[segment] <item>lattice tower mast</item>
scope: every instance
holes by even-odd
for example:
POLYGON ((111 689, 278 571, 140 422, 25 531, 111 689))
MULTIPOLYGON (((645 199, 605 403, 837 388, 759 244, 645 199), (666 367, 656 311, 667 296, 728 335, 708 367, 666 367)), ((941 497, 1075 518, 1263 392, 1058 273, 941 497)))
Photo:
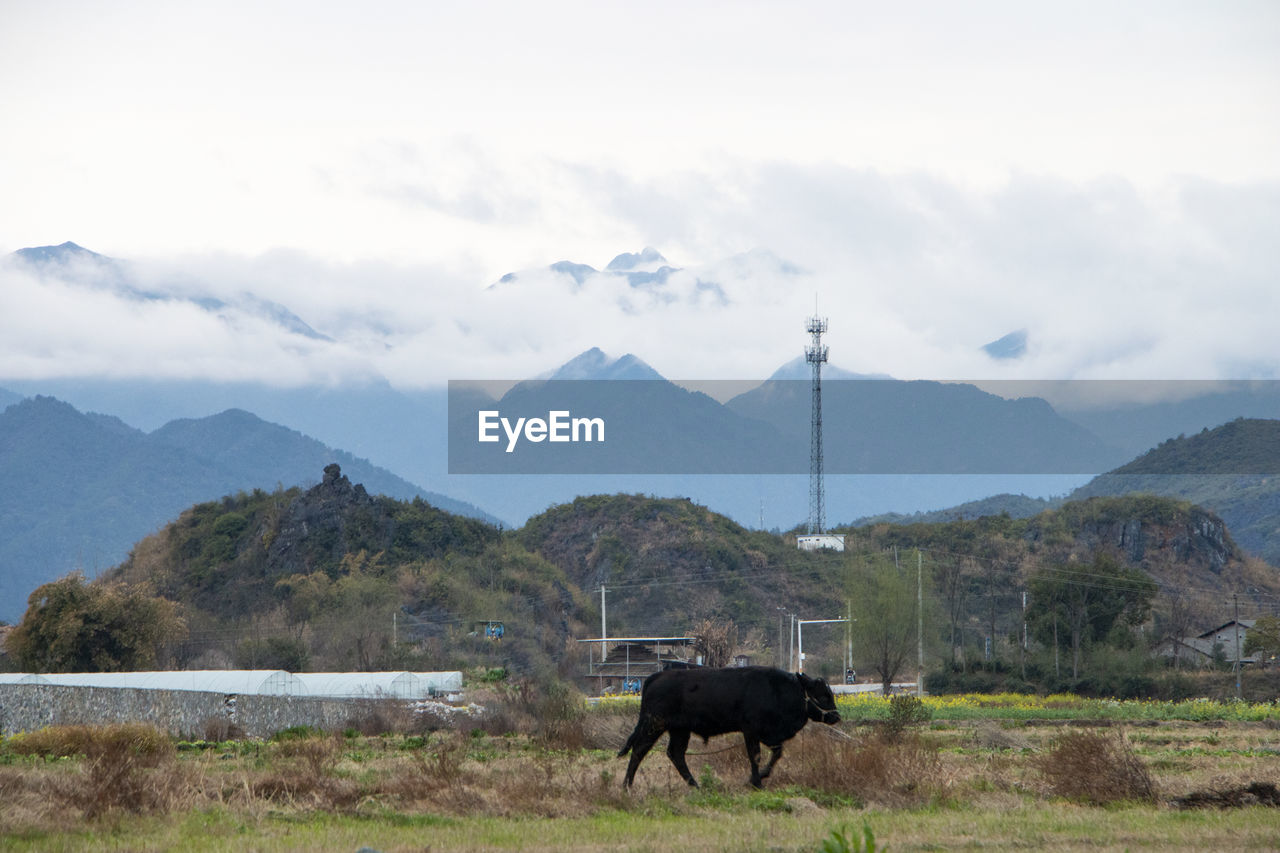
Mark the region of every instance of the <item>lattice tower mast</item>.
POLYGON ((828 347, 822 344, 821 335, 827 331, 828 323, 826 318, 815 316, 808 318, 806 328, 811 337, 811 344, 805 348, 806 361, 812 365, 810 482, 808 534, 824 533, 825 517, 823 474, 823 440, 822 417, 821 376, 822 364, 828 361, 828 347))

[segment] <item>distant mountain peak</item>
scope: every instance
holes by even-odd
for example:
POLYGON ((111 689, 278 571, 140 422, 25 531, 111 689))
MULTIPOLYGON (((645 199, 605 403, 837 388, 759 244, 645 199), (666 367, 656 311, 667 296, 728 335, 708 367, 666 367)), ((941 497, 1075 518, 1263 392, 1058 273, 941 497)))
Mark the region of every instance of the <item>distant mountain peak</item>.
POLYGON ((569 276, 574 279, 576 284, 581 285, 588 277, 597 273, 598 271, 590 265, 578 263, 566 260, 563 260, 550 265, 549 269, 556 273, 569 276))
POLYGON ((165 289, 143 289, 136 282, 127 266, 108 256, 95 253, 69 240, 60 245, 24 248, 12 253, 19 259, 48 273, 60 276, 71 274, 72 279, 83 278, 74 274, 74 268, 81 268, 90 274, 78 283, 96 287, 103 287, 127 299, 148 302, 175 300, 189 302, 208 312, 219 313, 235 308, 268 321, 291 333, 316 340, 332 342, 332 338, 317 331, 285 306, 246 291, 234 297, 231 302, 212 295, 179 295, 165 289))
POLYGON ((656 264, 668 264, 667 259, 653 247, 645 247, 640 253, 623 253, 616 256, 606 267, 606 271, 619 272, 634 270, 642 266, 656 264))
MULTIPOLYGON (((657 288, 665 285, 671 276, 682 271, 679 267, 672 266, 662 254, 652 247, 646 247, 641 252, 618 254, 602 271, 590 265, 567 260, 558 261, 543 268, 507 273, 490 285, 488 289, 511 285, 528 278, 535 278, 548 272, 557 276, 571 279, 575 289, 581 288, 588 280, 598 276, 615 279, 624 278, 632 288, 643 289, 657 288)), ((721 290, 717 284, 697 282, 699 288, 721 290)))
POLYGON ((567 362, 552 373, 549 378, 556 380, 611 380, 624 379, 659 380, 664 377, 641 359, 629 353, 613 360, 598 347, 592 347, 567 362))
POLYGON ((996 340, 985 345, 981 348, 992 358, 1003 360, 1012 360, 1022 357, 1026 352, 1029 332, 1025 329, 1020 329, 1009 333, 996 340))
POLYGON ((13 254, 27 262, 40 264, 55 263, 64 263, 74 260, 90 260, 102 263, 109 263, 113 259, 87 249, 71 241, 67 241, 61 244, 18 249, 13 254))
MULTIPOLYGON (((769 377, 769 381, 780 380, 809 380, 812 374, 812 369, 805 357, 801 355, 782 365, 769 377)), ((855 372, 833 365, 828 364, 823 370, 822 375, 828 379, 840 380, 891 379, 887 374, 864 374, 855 372)))

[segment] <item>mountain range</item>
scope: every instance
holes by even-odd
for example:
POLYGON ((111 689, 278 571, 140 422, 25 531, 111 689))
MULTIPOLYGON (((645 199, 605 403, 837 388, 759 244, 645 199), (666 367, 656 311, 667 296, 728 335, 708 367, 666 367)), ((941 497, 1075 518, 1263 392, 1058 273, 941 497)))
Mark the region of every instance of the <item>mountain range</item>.
POLYGON ((102 288, 131 301, 156 302, 185 302, 211 314, 223 316, 232 312, 247 314, 277 326, 290 333, 316 340, 332 340, 327 336, 318 332, 285 306, 244 291, 229 300, 212 294, 195 282, 184 282, 181 288, 149 289, 136 284, 128 263, 92 251, 70 241, 58 245, 19 249, 11 255, 28 269, 42 276, 52 276, 81 283, 93 288, 102 288))
MULTIPOLYGON (((222 436, 223 448, 197 464, 220 471, 240 452, 256 458, 259 468, 242 478, 183 473, 164 513, 148 512, 145 533, 193 500, 211 499, 238 489, 311 482, 322 457, 279 451, 293 466, 282 472, 248 439, 242 450, 232 432, 245 427, 233 411, 367 461, 405 485, 382 485, 353 462, 341 462, 353 478, 394 495, 423 494, 443 506, 517 526, 545 509, 586 494, 617 493, 687 496, 749 526, 786 529, 803 522, 808 494, 809 369, 802 356, 780 367, 769 380, 736 384, 732 393, 706 393, 690 381, 669 382, 634 353, 614 358, 595 347, 540 375, 551 384, 523 383, 487 397, 546 413, 551 385, 591 384, 611 413, 610 441, 608 465, 556 473, 449 474, 450 422, 474 435, 474 409, 453 411, 445 388, 406 390, 377 379, 334 386, 275 387, 256 383, 203 380, 86 378, 3 380, 0 409, 41 394, 64 400, 81 411, 110 412, 116 419, 85 415, 101 431, 128 446, 145 437, 132 468, 189 466, 193 442, 181 437, 207 430, 222 436), (228 413, 217 426, 201 422, 228 413)), ((1176 435, 1216 427, 1239 417, 1280 418, 1280 383, 1026 383, 1023 391, 1001 383, 901 382, 826 366, 823 371, 828 515, 835 519, 956 506, 1002 493, 1061 497, 1176 435)), ((136 283, 127 264, 66 243, 18 251, 15 259, 40 275, 77 276, 135 301, 186 300, 205 312, 245 312, 303 338, 325 337, 291 310, 248 293, 216 298, 192 282, 162 292, 136 283)), ((589 287, 592 275, 622 276, 631 288, 659 288, 674 276, 692 275, 649 248, 615 257, 603 270, 566 261, 535 273, 577 276, 589 287)), ((112 552, 96 545, 105 539, 67 535, 57 571, 79 565, 92 573, 137 538, 119 537, 112 552)), ((105 493, 93 472, 82 483, 69 473, 57 500, 90 513, 105 493), (84 503, 72 493, 83 486, 94 498, 84 503)), ((804 274, 798 266, 757 251, 737 261, 790 277, 804 274)), ((1028 338, 1016 334, 990 350, 995 358, 1015 357, 1028 338)), ((150 504, 160 497, 141 486, 132 501, 150 504)), ((702 270, 698 281, 714 293, 716 276, 702 270)), ((106 499, 99 504, 120 516, 120 501, 106 499)), ((100 454, 84 462, 92 472, 103 467, 100 454)), ((496 284, 516 288, 524 272, 496 284)), ((7 503, 4 523, 23 511, 7 503)), ((15 457, 8 443, 0 445, 3 459, 15 457)))
MULTIPOLYGON (((10 485, 0 496, 0 602, 6 603, 0 619, 16 619, 29 590, 76 567, 91 575, 119 561, 135 541, 192 502, 245 491, 312 482, 320 468, 337 461, 372 492, 402 498, 421 496, 440 508, 497 523, 497 519, 471 505, 420 488, 364 460, 242 410, 232 409, 202 418, 176 419, 147 434, 112 416, 82 413, 55 399, 37 396, 9 406, 0 416, 0 477, 10 485)), ((1143 456, 1094 479, 1070 495, 1071 500, 1144 491, 1185 499, 1219 513, 1245 550, 1280 564, 1280 420, 1236 420, 1215 429, 1166 441, 1143 456)), ((1005 494, 925 514, 877 516, 851 523, 855 526, 876 522, 921 523, 1001 514, 1024 519, 1064 502, 1005 494)), ((529 479, 557 481, 561 488, 581 488, 595 480, 607 486, 610 478, 565 476, 529 479)), ((681 480, 743 485, 756 478, 708 476, 681 480)), ((704 396, 698 406, 714 410, 716 403, 704 396)), ((607 359, 598 366, 610 371, 614 363, 607 359)), ((1030 410, 1043 417, 1043 406, 1033 405, 1030 410)), ((623 364, 647 375, 634 361, 623 364)), ((672 385, 668 393, 691 394, 672 385)), ((640 387, 655 385, 653 380, 641 379, 640 387)), ((521 478, 493 477, 505 483, 521 478)))
POLYGON ((22 614, 28 593, 40 584, 77 568, 89 575, 120 562, 138 539, 170 520, 194 502, 247 491, 314 482, 325 465, 338 462, 375 492, 403 499, 421 497, 448 511, 497 522, 478 508, 423 489, 367 461, 242 410, 231 409, 205 418, 175 420, 147 434, 112 416, 80 412, 65 402, 40 396, 13 403, 0 412, 0 540, 0 619, 13 620, 22 614))

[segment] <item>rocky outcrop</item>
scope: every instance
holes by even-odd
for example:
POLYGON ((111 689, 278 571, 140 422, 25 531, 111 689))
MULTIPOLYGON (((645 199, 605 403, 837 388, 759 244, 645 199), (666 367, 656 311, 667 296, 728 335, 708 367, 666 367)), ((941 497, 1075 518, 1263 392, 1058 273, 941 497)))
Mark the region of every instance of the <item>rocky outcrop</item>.
POLYGON ((1171 502, 1138 499, 1091 499, 1082 505, 1097 508, 1094 512, 1084 512, 1076 538, 1077 549, 1092 550, 1099 547, 1116 549, 1134 565, 1145 567, 1154 560, 1179 563, 1220 574, 1229 563, 1240 560, 1243 556, 1229 534, 1225 522, 1215 514, 1200 507, 1185 504, 1178 508, 1171 502))
POLYGON ((274 573, 281 575, 311 572, 323 565, 336 565, 350 549, 349 527, 358 524, 390 527, 390 519, 380 516, 375 501, 360 484, 353 485, 336 463, 324 467, 323 480, 287 507, 285 514, 276 527, 268 547, 268 562, 274 573))

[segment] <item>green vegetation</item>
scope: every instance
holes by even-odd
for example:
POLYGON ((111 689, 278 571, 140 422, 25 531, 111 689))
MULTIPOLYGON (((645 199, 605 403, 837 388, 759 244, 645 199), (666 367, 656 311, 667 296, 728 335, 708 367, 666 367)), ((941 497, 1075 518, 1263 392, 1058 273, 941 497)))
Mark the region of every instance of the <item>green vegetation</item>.
POLYGON ((823 842, 820 848, 821 853, 875 853, 888 850, 883 846, 877 846, 874 834, 870 826, 864 823, 861 835, 842 827, 832 831, 831 836, 823 842))
POLYGON ((90 584, 78 572, 37 588, 30 596, 28 608, 21 623, 7 636, 5 647, 25 672, 101 672, 154 669, 163 644, 181 636, 185 629, 173 602, 150 595, 146 586, 129 587, 123 584, 90 584))
POLYGON ((1089 566, 1053 565, 1040 567, 1032 574, 1029 584, 1032 606, 1028 615, 1039 639, 1046 644, 1051 642, 1055 655, 1061 643, 1061 633, 1069 634, 1072 656, 1072 677, 1079 679, 1082 649, 1085 644, 1112 641, 1113 645, 1131 644, 1131 634, 1126 631, 1146 622, 1157 587, 1146 573, 1123 565, 1107 554, 1098 553, 1089 566))
POLYGON ((1252 655, 1256 654, 1265 659, 1273 660, 1280 655, 1280 617, 1272 616, 1265 616, 1257 619, 1253 628, 1249 631, 1243 651, 1245 655, 1252 655))
POLYGON ((250 668, 319 669, 325 670, 518 668, 525 672, 555 672, 570 632, 578 628, 583 599, 562 571, 482 522, 444 512, 419 499, 405 502, 367 494, 330 465, 321 484, 310 490, 243 493, 193 507, 167 528, 137 544, 128 560, 106 578, 154 583, 161 593, 182 605, 198 639, 172 645, 171 653, 176 664, 191 667, 207 661, 250 668), (473 634, 475 621, 501 619, 510 625, 500 645, 473 634), (547 630, 553 617, 559 617, 558 630, 547 630))
POLYGON ((915 656, 917 645, 917 585, 914 573, 901 572, 891 558, 877 555, 854 566, 850 574, 847 593, 854 621, 849 629, 855 658, 868 663, 880 682, 885 693, 915 656))
POLYGON ((1199 434, 1168 439, 1141 457, 1115 470, 1112 474, 1169 474, 1252 475, 1280 473, 1280 458, 1275 450, 1280 444, 1280 420, 1238 418, 1213 429, 1205 428, 1199 434))
MULTIPOLYGON (((1037 695, 1031 694, 991 693, 987 694, 954 694, 924 697, 918 714, 936 722, 987 720, 1014 721, 1065 720, 1087 722, 1104 721, 1122 723, 1157 721, 1218 722, 1280 722, 1280 706, 1273 702, 1220 701, 1201 698, 1175 701, 1102 699, 1068 694, 1037 695)), ((893 704, 902 698, 863 693, 837 697, 837 705, 843 717, 855 722, 880 721, 890 722, 905 713, 893 704)))

